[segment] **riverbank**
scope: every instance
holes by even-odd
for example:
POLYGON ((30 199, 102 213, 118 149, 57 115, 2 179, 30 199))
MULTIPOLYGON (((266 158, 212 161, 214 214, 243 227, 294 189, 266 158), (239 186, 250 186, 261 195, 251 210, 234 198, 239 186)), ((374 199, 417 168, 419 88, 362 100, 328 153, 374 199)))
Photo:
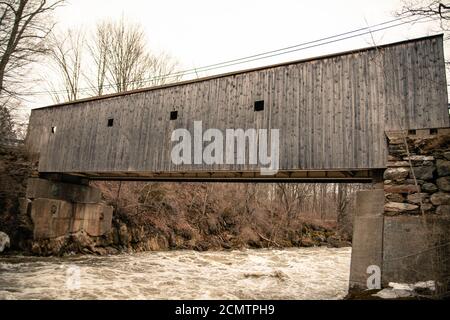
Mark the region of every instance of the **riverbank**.
POLYGON ((102 236, 92 237, 83 230, 60 237, 38 240, 33 239, 33 223, 30 212, 21 209, 21 200, 25 196, 27 180, 38 164, 28 160, 26 151, 19 147, 1 147, 0 152, 0 229, 10 237, 10 251, 43 256, 77 254, 116 254, 124 252, 179 250, 224 250, 248 248, 278 248, 323 246, 332 247, 350 246, 350 232, 337 231, 336 221, 312 221, 290 207, 292 203, 279 201, 267 201, 267 195, 272 194, 275 199, 286 197, 287 190, 275 186, 271 189, 257 187, 253 184, 155 183, 130 182, 126 183, 110 182, 98 182, 90 184, 102 192, 103 202, 114 207, 114 211, 111 230, 102 236))

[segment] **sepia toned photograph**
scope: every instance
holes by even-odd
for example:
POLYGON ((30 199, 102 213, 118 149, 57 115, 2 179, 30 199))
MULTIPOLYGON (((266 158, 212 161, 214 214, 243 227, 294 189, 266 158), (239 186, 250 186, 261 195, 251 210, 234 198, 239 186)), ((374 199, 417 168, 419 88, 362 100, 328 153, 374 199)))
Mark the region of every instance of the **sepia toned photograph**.
POLYGON ((447 77, 450 73, 450 3, 434 0, 247 1, 166 0, 0 0, 0 300, 145 300, 168 319, 232 318, 285 319, 306 300, 442 301, 450 299, 450 124, 447 77))

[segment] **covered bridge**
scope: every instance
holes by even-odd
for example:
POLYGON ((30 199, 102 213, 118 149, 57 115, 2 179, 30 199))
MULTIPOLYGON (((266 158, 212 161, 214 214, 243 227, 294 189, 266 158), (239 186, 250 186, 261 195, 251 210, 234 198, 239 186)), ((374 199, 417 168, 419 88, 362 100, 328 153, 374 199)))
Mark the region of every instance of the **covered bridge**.
POLYGON ((395 130, 449 127, 447 89, 442 34, 380 46, 219 75, 155 87, 91 98, 35 109, 31 113, 27 142, 30 151, 39 157, 39 173, 43 175, 54 173, 86 177, 90 179, 117 179, 237 180, 274 179, 334 179, 371 179, 373 170, 385 168, 387 157, 386 131, 395 130), (207 164, 175 165, 171 160, 171 151, 175 142, 170 141, 173 130, 181 128, 193 131, 194 121, 202 121, 203 129, 214 128, 224 131, 231 128, 280 129, 279 173, 270 177, 261 177, 258 165, 244 164, 207 164))

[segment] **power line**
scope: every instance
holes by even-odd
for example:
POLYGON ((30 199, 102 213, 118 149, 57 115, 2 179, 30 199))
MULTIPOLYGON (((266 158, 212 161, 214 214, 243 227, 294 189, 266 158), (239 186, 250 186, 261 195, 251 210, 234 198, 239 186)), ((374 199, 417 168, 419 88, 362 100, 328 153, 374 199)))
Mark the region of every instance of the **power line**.
MULTIPOLYGON (((372 33, 396 27, 402 25, 416 22, 424 19, 428 17, 422 17, 417 19, 404 22, 378 29, 374 30, 370 30, 370 28, 388 24, 405 19, 406 18, 400 18, 359 29, 328 37, 283 48, 232 60, 196 68, 171 73, 146 79, 127 82, 127 84, 138 83, 144 83, 164 79, 195 74, 199 72, 204 72, 236 65, 255 61, 298 51, 316 47, 361 36, 372 33), (288 49, 295 48, 322 41, 335 38, 365 30, 369 29, 369 31, 351 36, 306 47, 285 51, 288 49), (275 54, 267 55, 276 52, 281 52, 275 54)), ((67 90, 54 91, 33 92, 27 94, 47 94, 52 93, 56 94, 61 93, 66 93, 67 90)), ((92 90, 97 88, 95 87, 90 87, 79 89, 78 92, 83 92, 87 90, 92 90)), ((103 87, 104 88, 110 88, 115 86, 112 83, 103 87)), ((434 19, 428 20, 433 21, 434 19)))
MULTIPOLYGON (((321 46, 346 40, 381 31, 397 27, 402 25, 414 23, 428 18, 430 17, 421 17, 413 20, 403 21, 396 24, 390 25, 391 23, 403 20, 408 18, 403 17, 358 29, 335 35, 278 49, 226 61, 208 65, 202 67, 189 69, 149 78, 141 80, 126 82, 128 84, 133 84, 138 83, 142 84, 153 81, 195 74, 199 72, 204 72, 223 68, 268 58, 321 46), (378 29, 371 29, 381 26, 386 26, 378 29), (366 32, 359 33, 364 30, 366 32)), ((62 94, 67 92, 67 90, 49 90, 24 93, 27 95, 58 94, 62 94)), ((97 89, 93 86, 79 89, 79 93, 97 89)), ((113 83, 105 86, 102 88, 110 88, 114 87, 113 83)), ((421 22, 427 22, 436 20, 436 18, 421 22)))

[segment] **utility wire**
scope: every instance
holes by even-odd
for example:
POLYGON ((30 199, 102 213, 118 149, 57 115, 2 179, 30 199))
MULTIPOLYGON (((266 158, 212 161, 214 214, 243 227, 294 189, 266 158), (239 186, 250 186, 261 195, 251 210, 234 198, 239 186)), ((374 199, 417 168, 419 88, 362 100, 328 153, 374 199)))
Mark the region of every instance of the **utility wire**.
MULTIPOLYGON (((422 17, 411 20, 409 18, 399 18, 370 26, 327 37, 282 48, 227 61, 204 66, 171 73, 146 79, 127 82, 127 84, 138 83, 142 84, 158 80, 166 79, 195 74, 199 72, 204 72, 214 70, 246 63, 290 53, 317 47, 353 38, 393 28, 403 25, 414 23, 428 18, 430 17, 422 17), (400 21, 406 19, 409 21, 404 21, 391 25, 394 22, 400 21), (381 26, 386 26, 376 29, 371 29, 381 26)), ((59 94, 66 93, 68 90, 50 90, 46 91, 27 92, 26 95, 59 94)), ((82 88, 77 91, 80 93, 97 89, 93 86, 91 87, 82 88)), ((111 84, 110 85, 106 85, 102 88, 111 88, 115 86, 111 84)), ((427 22, 436 20, 439 18, 433 18, 423 22, 427 22)))

